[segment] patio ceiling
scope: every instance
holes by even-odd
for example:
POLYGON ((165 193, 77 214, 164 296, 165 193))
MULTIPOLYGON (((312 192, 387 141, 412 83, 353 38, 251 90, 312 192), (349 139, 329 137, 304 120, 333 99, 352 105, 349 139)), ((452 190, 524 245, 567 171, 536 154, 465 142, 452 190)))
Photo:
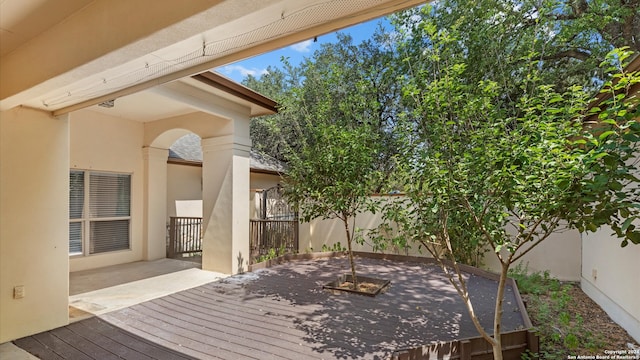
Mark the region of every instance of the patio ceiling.
MULTIPOLYGON (((215 67, 282 47, 425 2, 417 0, 196 0, 188 2, 148 0, 133 0, 122 2, 107 0, 1 0, 0 5, 1 50, 0 69, 0 111, 20 105, 49 111, 57 115, 142 91, 161 84, 202 72, 215 67)), ((150 100, 156 95, 146 94, 116 102, 128 107, 135 113, 135 100, 150 100)), ((188 110, 175 104, 166 103, 166 113, 175 114, 188 110)), ((140 118, 152 118, 157 115, 148 114, 140 118)))
POLYGON ((198 111, 207 112, 207 108, 199 105, 197 99, 205 99, 210 98, 212 102, 216 99, 224 99, 251 109, 251 117, 274 113, 275 109, 275 102, 258 94, 247 88, 215 73, 207 72, 193 77, 187 77, 168 83, 115 99, 112 107, 105 107, 98 105, 93 105, 87 108, 92 111, 115 117, 141 122, 148 122, 191 113, 198 111))

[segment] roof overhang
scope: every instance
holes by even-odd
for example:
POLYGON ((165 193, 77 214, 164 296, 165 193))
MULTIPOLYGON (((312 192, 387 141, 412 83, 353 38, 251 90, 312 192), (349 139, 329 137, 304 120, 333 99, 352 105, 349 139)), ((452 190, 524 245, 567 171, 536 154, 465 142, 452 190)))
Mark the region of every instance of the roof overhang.
POLYGON ((245 102, 251 109, 251 117, 272 114, 277 112, 277 103, 273 100, 266 97, 248 88, 225 77, 219 74, 209 71, 190 77, 212 88, 217 90, 219 96, 238 99, 245 102))
POLYGON ((248 115, 252 117, 273 114, 277 112, 277 103, 266 97, 217 73, 207 72, 190 77, 186 77, 175 81, 111 100, 111 106, 104 106, 100 104, 90 106, 86 109, 110 116, 140 122, 148 122, 187 114, 199 111, 206 111, 206 104, 196 102, 194 95, 201 100, 206 101, 211 105, 215 102, 228 108, 238 106, 248 110, 248 115))

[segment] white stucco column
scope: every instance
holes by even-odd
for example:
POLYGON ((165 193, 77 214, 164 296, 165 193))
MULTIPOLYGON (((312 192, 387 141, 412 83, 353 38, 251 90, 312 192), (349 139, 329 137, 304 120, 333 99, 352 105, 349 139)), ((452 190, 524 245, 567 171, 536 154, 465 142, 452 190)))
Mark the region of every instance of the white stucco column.
POLYGON ((145 188, 144 207, 143 255, 144 260, 153 260, 166 257, 166 219, 167 169, 168 149, 162 149, 150 147, 143 147, 144 171, 144 184, 145 188))
POLYGON ((203 227, 204 231, 203 242, 203 256, 202 269, 230 274, 246 271, 249 263, 249 173, 251 140, 247 138, 231 135, 202 139, 203 159, 203 227))

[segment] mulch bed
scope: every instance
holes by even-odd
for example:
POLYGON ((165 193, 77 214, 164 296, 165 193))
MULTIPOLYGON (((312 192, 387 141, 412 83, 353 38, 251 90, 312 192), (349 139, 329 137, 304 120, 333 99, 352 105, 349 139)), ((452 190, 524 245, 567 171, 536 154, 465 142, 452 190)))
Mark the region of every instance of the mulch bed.
MULTIPOLYGON (((578 284, 568 286, 568 294, 572 299, 567 305, 567 310, 572 317, 580 316, 584 319, 583 330, 593 334, 593 341, 588 348, 586 344, 580 343, 576 349, 568 349, 563 345, 541 344, 541 349, 543 349, 565 359, 569 356, 583 355, 587 356, 602 355, 606 355, 605 350, 624 350, 629 349, 630 344, 640 350, 640 345, 620 326, 611 319, 602 308, 598 305, 581 290, 578 284), (595 343, 596 347, 592 348, 595 343)), ((529 306, 528 311, 534 326, 539 327, 543 327, 556 326, 556 324, 540 323, 537 320, 537 308, 529 306)), ((552 304, 552 299, 547 295, 535 295, 540 303, 552 304)), ((529 298, 534 295, 522 295, 523 299, 530 303, 534 302, 529 298)))

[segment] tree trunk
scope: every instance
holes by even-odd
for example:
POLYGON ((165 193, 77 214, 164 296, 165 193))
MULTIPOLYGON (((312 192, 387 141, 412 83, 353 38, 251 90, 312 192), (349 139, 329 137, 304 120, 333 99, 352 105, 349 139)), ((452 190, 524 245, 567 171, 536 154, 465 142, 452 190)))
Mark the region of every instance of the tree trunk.
POLYGON ((493 336, 496 342, 492 344, 493 352, 493 356, 494 360, 502 360, 503 358, 502 352, 501 329, 501 318, 503 311, 503 301, 504 295, 507 276, 509 265, 508 263, 502 263, 501 270, 500 279, 498 284, 498 288, 494 313, 494 329, 493 336))
POLYGON ((353 289, 358 291, 358 285, 355 268, 355 263, 353 258, 352 243, 352 238, 351 233, 349 229, 348 222, 348 218, 344 218, 343 220, 342 218, 345 228, 345 229, 347 240, 348 253, 351 270, 352 276, 353 289))

